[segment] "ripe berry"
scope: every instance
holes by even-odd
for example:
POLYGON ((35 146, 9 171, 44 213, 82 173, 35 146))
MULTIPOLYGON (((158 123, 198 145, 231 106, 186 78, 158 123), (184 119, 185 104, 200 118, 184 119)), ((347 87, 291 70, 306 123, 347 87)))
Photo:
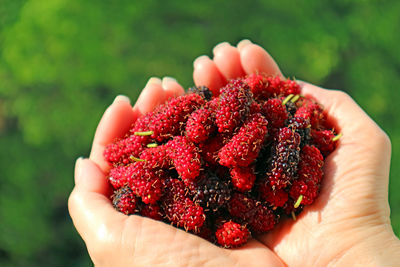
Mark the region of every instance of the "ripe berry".
POLYGON ((323 175, 322 169, 323 165, 323 157, 319 150, 314 146, 307 145, 302 148, 301 153, 301 160, 299 164, 298 177, 294 182, 290 190, 290 195, 295 201, 302 195, 302 199, 301 204, 306 205, 312 204, 318 195, 320 183, 323 175))
POLYGON ((246 227, 245 225, 241 225, 232 221, 225 222, 216 232, 217 243, 226 248, 231 248, 239 246, 245 244, 250 236, 250 232, 249 231, 246 227))
POLYGON ((234 185, 235 189, 241 192, 245 192, 251 190, 254 184, 256 177, 254 169, 254 166, 250 167, 236 167, 232 168, 230 174, 231 172, 232 184, 234 185))
POLYGON ((283 188, 289 185, 292 181, 297 170, 297 166, 299 161, 300 141, 301 139, 299 133, 293 132, 290 128, 286 127, 280 129, 278 137, 275 145, 272 150, 272 162, 269 171, 267 172, 267 176, 272 188, 283 188))
POLYGON ((199 175, 201 166, 200 155, 199 150, 193 143, 189 141, 187 137, 181 136, 175 136, 174 139, 170 140, 166 145, 168 149, 168 156, 172 159, 174 167, 180 176, 184 181, 188 180, 191 181, 195 180, 199 175))
POLYGON ((189 93, 194 93, 199 95, 204 98, 203 99, 208 101, 211 100, 212 96, 212 92, 211 91, 208 87, 204 86, 195 86, 188 89, 189 93))
POLYGON ((336 143, 336 142, 332 140, 336 137, 335 136, 333 132, 329 130, 311 130, 311 135, 313 139, 313 143, 320 151, 325 157, 327 156, 335 149, 336 143))
POLYGON ((154 133, 150 136, 160 142, 162 142, 172 137, 183 133, 184 129, 184 125, 189 115, 195 110, 201 107, 205 102, 203 98, 199 95, 195 94, 189 94, 187 95, 183 95, 176 98, 172 98, 165 104, 160 107, 158 111, 153 120, 151 125, 149 125, 149 130, 154 133))
POLYGON ((221 149, 218 155, 220 164, 227 167, 240 166, 244 167, 248 166, 255 161, 260 151, 265 139, 267 132, 267 126, 268 122, 259 112, 250 116, 239 130, 237 134, 233 136, 231 140, 221 149))
POLYGON ((209 136, 216 130, 216 126, 214 122, 215 115, 211 109, 202 108, 195 111, 190 115, 188 120, 186 124, 186 135, 190 141, 197 143, 201 143, 208 139, 209 136))
POLYGON ((166 169, 170 167, 171 165, 171 161, 169 157, 168 156, 167 147, 164 145, 148 148, 141 153, 140 158, 140 159, 145 160, 146 164, 145 165, 151 168, 159 168, 166 169))
POLYGON ((199 183, 196 184, 192 192, 194 195, 193 200, 201 205, 205 211, 213 210, 214 212, 221 208, 225 207, 231 197, 232 190, 228 182, 218 177, 215 173, 209 171, 200 176, 202 177, 199 183))
POLYGON ((197 231, 201 228, 205 220, 205 215, 203 209, 199 204, 195 203, 189 198, 187 196, 187 191, 184 184, 180 181, 175 179, 168 179, 164 182, 164 186, 171 191, 166 191, 161 200, 161 204, 166 217, 171 222, 178 227, 182 227, 186 230, 197 231))
POLYGON ((271 127, 276 128, 280 128, 284 126, 285 121, 287 120, 289 116, 285 106, 283 105, 282 104, 282 100, 278 98, 270 98, 262 104, 261 112, 267 120, 270 128, 271 127))
POLYGON ((115 209, 127 215, 133 214, 136 212, 136 208, 137 200, 135 195, 132 191, 128 186, 124 186, 116 191, 114 193, 111 197, 112 199, 112 203, 115 209))
POLYGON ((218 132, 231 132, 238 126, 239 126, 249 113, 250 111, 250 106, 253 101, 253 97, 248 85, 241 80, 232 80, 224 87, 220 89, 219 106, 216 115, 216 123, 218 127, 218 132))

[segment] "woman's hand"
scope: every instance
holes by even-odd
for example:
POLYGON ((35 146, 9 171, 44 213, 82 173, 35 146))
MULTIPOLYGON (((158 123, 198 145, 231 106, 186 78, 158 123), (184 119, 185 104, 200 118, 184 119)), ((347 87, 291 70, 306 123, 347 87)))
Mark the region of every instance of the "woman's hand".
POLYGON ((110 167, 103 157, 105 146, 125 134, 137 117, 149 111, 170 97, 183 94, 184 90, 174 79, 168 78, 163 79, 151 78, 141 94, 135 106, 132 108, 126 96, 118 96, 113 103, 105 112, 98 126, 94 139, 89 159, 78 159, 75 168, 75 186, 69 198, 69 210, 75 226, 85 242, 91 258, 96 266, 203 266, 226 266, 243 265, 247 266, 260 265, 278 266, 283 265, 280 260, 268 247, 255 239, 239 249, 233 250, 222 249, 203 239, 164 223, 136 215, 127 216, 117 211, 113 208, 109 197, 112 192, 106 179, 107 173, 110 167))
MULTIPOLYGON (((348 95, 340 91, 323 89, 301 81, 302 94, 314 97, 323 106, 336 127, 343 135, 336 150, 325 160, 325 174, 320 195, 314 204, 306 207, 296 221, 289 219, 279 224, 277 228, 259 238, 261 242, 269 247, 289 266, 319 266, 338 265, 351 266, 372 263, 388 266, 400 263, 400 245, 392 230, 389 217, 388 187, 391 147, 389 138, 348 95)), ((197 85, 205 85, 216 91, 230 79, 257 72, 283 76, 277 65, 268 53, 260 47, 244 39, 235 48, 227 43, 218 44, 213 50, 213 60, 204 55, 195 60, 193 77, 197 85)))

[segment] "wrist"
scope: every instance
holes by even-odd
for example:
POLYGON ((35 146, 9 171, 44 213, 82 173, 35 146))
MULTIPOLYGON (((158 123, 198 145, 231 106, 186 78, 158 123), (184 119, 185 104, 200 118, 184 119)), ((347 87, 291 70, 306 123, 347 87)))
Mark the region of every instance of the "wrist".
POLYGON ((396 237, 391 229, 389 230, 383 230, 380 234, 371 236, 367 238, 362 242, 355 245, 348 250, 330 264, 332 266, 398 266, 400 259, 400 240, 396 237))

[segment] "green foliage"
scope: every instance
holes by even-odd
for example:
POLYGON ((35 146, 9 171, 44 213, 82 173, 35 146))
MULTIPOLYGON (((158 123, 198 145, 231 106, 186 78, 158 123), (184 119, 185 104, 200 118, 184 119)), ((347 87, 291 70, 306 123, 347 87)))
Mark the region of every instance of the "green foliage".
POLYGON ((216 43, 226 40, 234 44, 245 37, 265 47, 277 60, 285 74, 328 87, 342 89, 350 93, 356 100, 391 137, 393 148, 390 189, 393 228, 400 235, 400 181, 393 178, 400 176, 400 144, 400 104, 399 84, 400 56, 398 49, 400 37, 395 27, 399 25, 400 1, 350 1, 346 0, 328 1, 200 1, 139 1, 117 0, 113 1, 21 0, 0 0, 0 168, 1 172, 0 189, 0 266, 87 266, 90 262, 81 239, 74 230, 66 208, 68 195, 73 187, 73 161, 80 155, 88 155, 93 134, 103 111, 117 94, 125 94, 135 99, 150 76, 175 76, 185 87, 192 86, 192 60, 202 54, 209 54, 216 43))

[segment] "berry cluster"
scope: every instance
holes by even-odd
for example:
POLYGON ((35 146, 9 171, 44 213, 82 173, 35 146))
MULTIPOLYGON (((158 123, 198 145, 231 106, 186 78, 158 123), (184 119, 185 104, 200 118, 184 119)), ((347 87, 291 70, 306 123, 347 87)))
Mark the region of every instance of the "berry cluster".
POLYGON ((169 100, 138 119, 125 136, 106 147, 104 157, 112 166, 107 178, 114 191, 111 200, 117 210, 127 215, 136 214, 169 223, 226 248, 244 245, 251 236, 268 232, 284 217, 298 215, 304 207, 313 203, 318 196, 323 175, 324 160, 335 148, 339 136, 328 125, 322 107, 312 99, 300 95, 302 89, 295 81, 255 74, 246 77, 230 81, 215 95, 205 86, 191 88, 187 94, 169 100))

